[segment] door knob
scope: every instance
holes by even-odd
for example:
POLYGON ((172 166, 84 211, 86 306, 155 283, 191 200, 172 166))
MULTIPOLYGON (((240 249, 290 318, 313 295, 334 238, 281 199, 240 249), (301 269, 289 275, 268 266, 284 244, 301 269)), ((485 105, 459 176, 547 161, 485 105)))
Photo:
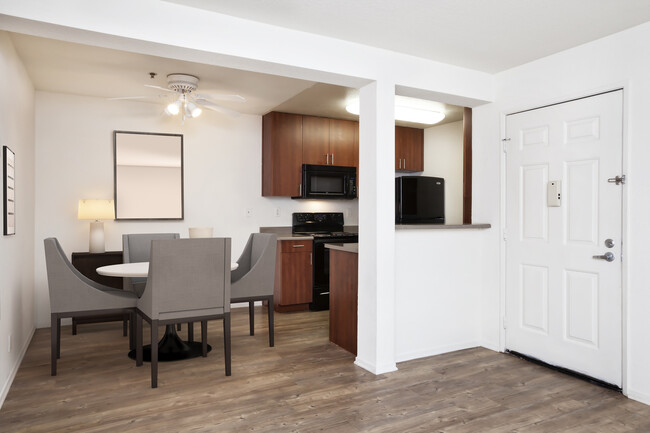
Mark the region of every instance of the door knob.
POLYGON ((601 255, 594 255, 593 258, 596 259, 606 260, 607 262, 611 262, 615 260, 615 257, 613 253, 611 252, 606 252, 605 254, 601 255))
POLYGON ((614 241, 611 239, 606 239, 604 242, 605 246, 608 248, 613 248, 615 245, 614 241))

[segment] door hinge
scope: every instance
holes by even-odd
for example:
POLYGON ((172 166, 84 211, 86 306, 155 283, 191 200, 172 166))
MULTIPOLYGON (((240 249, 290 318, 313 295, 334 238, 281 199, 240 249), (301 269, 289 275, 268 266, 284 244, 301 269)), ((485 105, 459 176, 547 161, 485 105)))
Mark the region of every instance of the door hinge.
POLYGON ((507 317, 504 316, 502 319, 502 323, 503 329, 507 329, 508 325, 508 321, 507 317))
POLYGON ((617 176, 613 178, 609 178, 608 181, 610 183, 614 183, 617 185, 626 183, 626 175, 623 174, 622 176, 617 176))
POLYGON ((507 143, 512 139, 508 138, 505 138, 501 140, 502 142, 502 151, 505 153, 507 153, 507 143))
POLYGON ((504 229, 503 232, 503 240, 507 242, 508 238, 508 234, 507 229, 504 229))

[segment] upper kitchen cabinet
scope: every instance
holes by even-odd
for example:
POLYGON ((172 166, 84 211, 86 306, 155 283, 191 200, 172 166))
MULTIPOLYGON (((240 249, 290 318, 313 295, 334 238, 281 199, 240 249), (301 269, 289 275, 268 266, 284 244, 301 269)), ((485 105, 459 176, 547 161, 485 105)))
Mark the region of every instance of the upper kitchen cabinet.
POLYGON ((303 116, 302 140, 303 144, 302 151, 302 163, 306 164, 327 165, 331 164, 330 147, 330 118, 307 116, 303 116))
POLYGON ((294 114, 272 112, 263 116, 262 158, 262 196, 300 196, 302 158, 302 126, 303 116, 294 114))
POLYGON ((356 143, 358 132, 359 124, 355 121, 334 119, 330 119, 329 135, 330 153, 330 161, 331 165, 356 167, 358 164, 358 147, 356 143))
POLYGON ((358 159, 358 153, 355 149, 355 131, 358 130, 358 122, 352 121, 309 116, 303 116, 303 164, 329 165, 346 166, 355 166, 358 159))
POLYGON ((395 170, 400 171, 413 172, 424 171, 424 130, 420 129, 397 126, 395 128, 395 170))

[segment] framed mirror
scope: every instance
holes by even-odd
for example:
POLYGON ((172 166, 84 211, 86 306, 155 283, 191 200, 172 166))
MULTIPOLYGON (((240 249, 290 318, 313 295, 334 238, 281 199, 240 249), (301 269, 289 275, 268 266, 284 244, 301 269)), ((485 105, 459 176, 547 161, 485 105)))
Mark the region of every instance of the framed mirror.
POLYGON ((183 153, 183 134, 150 133, 123 131, 114 131, 114 196, 116 220, 183 220, 184 214, 183 153))

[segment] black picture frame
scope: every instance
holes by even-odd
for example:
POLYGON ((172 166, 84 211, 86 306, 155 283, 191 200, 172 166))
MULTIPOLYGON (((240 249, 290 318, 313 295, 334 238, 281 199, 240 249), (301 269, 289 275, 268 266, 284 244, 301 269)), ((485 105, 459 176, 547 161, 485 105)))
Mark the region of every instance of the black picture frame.
MULTIPOLYGON (((115 221, 154 220, 184 220, 184 149, 183 134, 166 133, 144 132, 116 130, 113 133, 114 155, 114 194, 115 216, 115 221), (147 137, 153 138, 159 137, 163 140, 171 139, 175 141, 174 146, 177 146, 180 159, 180 181, 178 196, 172 198, 177 202, 180 209, 175 215, 164 214, 148 215, 132 215, 134 214, 125 215, 121 208, 121 194, 120 189, 121 185, 118 167, 120 139, 128 138, 147 137)), ((143 182, 137 182, 140 187, 143 182)), ((146 206, 142 202, 141 206, 146 206)))
POLYGON ((3 235, 15 235, 15 201, 16 197, 15 192, 15 153, 7 146, 3 146, 3 169, 4 173, 3 180, 3 235))

